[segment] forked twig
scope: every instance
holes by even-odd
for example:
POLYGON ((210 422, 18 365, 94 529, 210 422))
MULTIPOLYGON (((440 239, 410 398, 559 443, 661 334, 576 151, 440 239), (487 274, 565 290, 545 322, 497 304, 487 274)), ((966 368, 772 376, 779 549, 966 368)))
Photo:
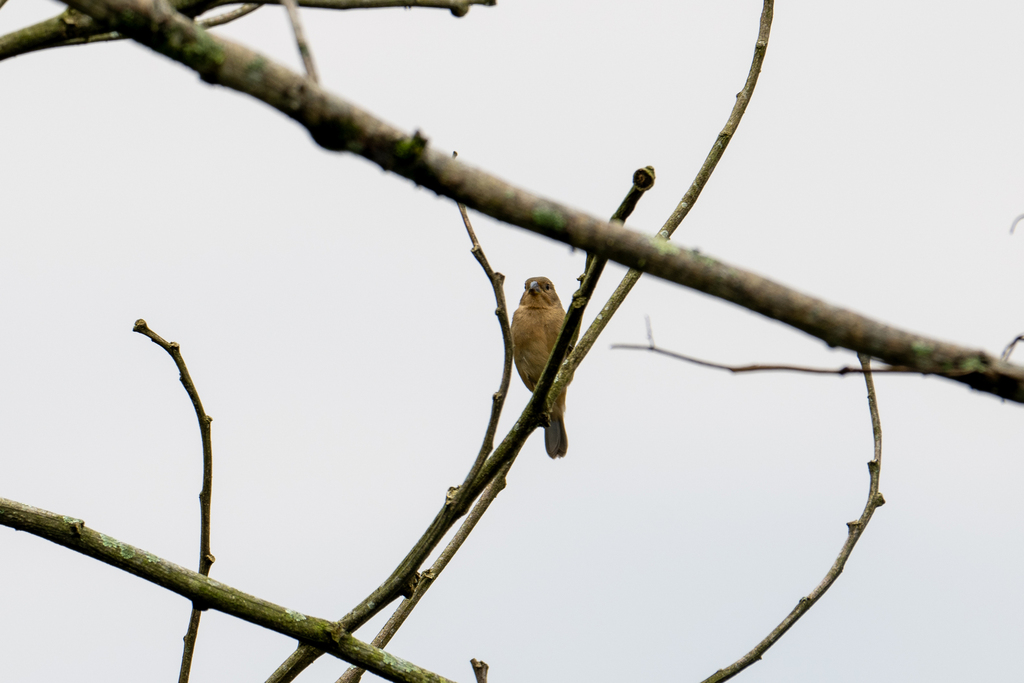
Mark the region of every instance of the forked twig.
MULTIPOLYGON (((201 401, 182 356, 178 342, 168 342, 150 329, 144 319, 138 319, 132 330, 145 336, 162 348, 171 356, 180 373, 180 380, 193 404, 200 428, 203 452, 203 486, 199 497, 201 512, 199 575, 208 576, 215 559, 210 548, 211 522, 212 473, 213 463, 211 433, 212 417, 205 413, 201 401)), ((190 669, 202 611, 206 607, 194 602, 188 629, 184 641, 184 646, 178 683, 187 683, 190 673, 190 669)))
MULTIPOLYGON (((412 596, 403 600, 392 616, 374 639, 371 644, 383 650, 423 596, 447 565, 466 539, 484 513, 506 484, 506 475, 512 463, 509 463, 487 487, 460 528, 432 566, 421 574, 412 596)), ((366 670, 356 667, 350 667, 335 683, 356 683, 366 670)), ((479 682, 481 674, 474 662, 474 672, 479 682)), ((487 665, 481 662, 483 666, 483 680, 486 681, 487 665)))
POLYGON ((876 508, 884 505, 885 501, 879 490, 879 481, 882 456, 882 433, 869 357, 858 353, 865 377, 874 444, 873 458, 868 464, 870 479, 867 500, 860 518, 847 524, 848 536, 834 563, 821 583, 807 596, 802 598, 791 612, 772 632, 753 649, 734 663, 710 676, 702 683, 717 683, 730 679, 755 662, 773 645, 817 602, 839 577, 854 547, 863 533, 876 508))

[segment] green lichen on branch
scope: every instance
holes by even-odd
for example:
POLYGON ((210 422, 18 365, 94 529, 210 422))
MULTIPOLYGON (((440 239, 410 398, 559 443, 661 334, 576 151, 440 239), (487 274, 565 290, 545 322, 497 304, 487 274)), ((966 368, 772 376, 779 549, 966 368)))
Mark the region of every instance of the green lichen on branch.
POLYGON ((988 368, 986 363, 980 358, 976 356, 971 356, 960 361, 960 369, 964 371, 982 373, 986 372, 988 368))
POLYGON ((532 212, 532 219, 540 227, 560 232, 564 231, 567 224, 565 217, 556 209, 547 204, 542 204, 535 207, 532 212))
POLYGON ((926 342, 916 341, 911 344, 912 352, 919 357, 926 357, 932 354, 935 349, 934 345, 926 342))
POLYGON ((399 139, 394 145, 394 155, 396 159, 407 164, 418 162, 421 158, 428 144, 428 141, 418 129, 413 135, 399 139))
POLYGON ((662 236, 656 235, 648 238, 652 246, 657 250, 660 255, 675 255, 680 253, 681 249, 662 236))

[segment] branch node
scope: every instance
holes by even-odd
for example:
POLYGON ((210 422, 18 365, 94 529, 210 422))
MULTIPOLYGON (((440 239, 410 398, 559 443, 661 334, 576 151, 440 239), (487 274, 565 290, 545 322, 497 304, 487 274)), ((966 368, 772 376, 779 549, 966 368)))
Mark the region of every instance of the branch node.
POLYGON ((449 488, 446 494, 445 506, 447 507, 452 505, 456 498, 460 487, 457 486, 449 487, 449 488))
POLYGON ((847 523, 848 528, 851 533, 855 531, 862 526, 862 522, 859 520, 855 520, 847 523))
POLYGON ((332 640, 336 643, 340 643, 342 639, 349 635, 347 631, 337 622, 332 622, 327 631, 332 640))
POLYGON ((475 658, 470 661, 477 683, 486 683, 489 666, 484 662, 475 658))
POLYGON ((410 577, 400 594, 407 599, 411 599, 421 578, 420 572, 415 572, 410 577))
POLYGON ((69 525, 71 533, 75 538, 81 538, 82 533, 85 525, 84 521, 80 519, 65 516, 63 519, 69 525))
POLYGON ((876 494, 874 501, 875 507, 879 507, 884 506, 886 502, 883 495, 880 492, 876 494))

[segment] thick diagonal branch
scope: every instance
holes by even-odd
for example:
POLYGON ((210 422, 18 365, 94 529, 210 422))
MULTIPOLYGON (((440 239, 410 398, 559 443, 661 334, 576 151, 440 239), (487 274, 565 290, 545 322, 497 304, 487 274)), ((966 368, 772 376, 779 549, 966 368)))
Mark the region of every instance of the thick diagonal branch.
POLYGON ((697 252, 677 247, 663 237, 642 235, 532 194, 430 148, 422 134, 407 135, 248 48, 207 33, 161 0, 67 0, 68 4, 195 70, 204 79, 254 96, 303 124, 323 148, 356 153, 399 175, 493 217, 678 284, 724 299, 803 331, 833 346, 840 346, 927 374, 964 370, 968 373, 948 378, 1016 402, 1024 402, 1024 368, 999 361, 983 351, 950 344, 888 326, 697 252))
POLYGON ((243 592, 86 527, 82 520, 60 515, 5 499, 0 498, 0 525, 35 535, 125 571, 180 595, 207 608, 219 611, 312 645, 339 658, 362 667, 388 680, 405 683, 447 683, 447 679, 356 639, 333 622, 303 614, 274 604, 243 592))

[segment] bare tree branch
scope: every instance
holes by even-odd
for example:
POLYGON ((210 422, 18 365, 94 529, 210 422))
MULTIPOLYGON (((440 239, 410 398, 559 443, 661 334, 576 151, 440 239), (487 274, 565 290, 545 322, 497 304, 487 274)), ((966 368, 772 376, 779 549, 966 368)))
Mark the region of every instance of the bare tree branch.
POLYGON ((869 357, 860 353, 859 358, 863 369, 867 390, 874 445, 873 459, 868 462, 869 476, 869 490, 866 503, 860 518, 847 524, 848 536, 838 556, 824 579, 807 597, 801 598, 797 605, 775 629, 753 649, 730 666, 720 670, 706 679, 702 683, 718 683, 729 679, 760 659, 767 650, 773 645, 817 602, 838 578, 855 546, 871 519, 876 508, 886 503, 878 489, 882 454, 882 434, 869 357))
MULTIPOLYGON (((447 565, 466 539, 484 513, 506 484, 505 476, 512 463, 509 463, 487 487, 453 538, 430 568, 422 573, 413 595, 402 602, 391 617, 372 642, 375 647, 384 648, 404 622, 423 596, 447 565)), ((335 683, 357 683, 365 670, 357 667, 351 667, 335 683)), ((480 681, 480 674, 475 663, 474 672, 480 681)), ((486 681, 486 663, 483 674, 486 681)))
MULTIPOLYGON (((728 365, 702 360, 664 349, 651 344, 646 345, 636 344, 612 344, 611 349, 644 350, 704 367, 724 370, 734 373, 740 373, 770 371, 784 371, 815 374, 832 375, 861 374, 866 371, 861 367, 845 366, 841 368, 817 368, 806 366, 756 364, 739 366, 728 365)), ((886 367, 872 370, 873 373, 900 374, 921 374, 917 370, 905 367, 886 367)), ((968 371, 952 371, 945 376, 956 374, 963 374, 968 371)))
MULTIPOLYGON (((610 222, 623 223, 632 213, 643 194, 655 185, 655 170, 651 165, 635 171, 633 175, 633 185, 612 216, 610 222)), ((572 297, 571 307, 585 309, 607 262, 607 258, 593 254, 588 253, 585 269, 583 274, 578 278, 581 283, 579 288, 572 297)), ((570 347, 576 346, 582 322, 582 309, 579 318, 573 326, 570 347)), ((559 390, 556 396, 561 395, 559 390)))
MULTIPOLYGON (((0 60, 43 49, 122 39, 123 37, 95 25, 91 17, 72 10, 49 19, 0 37, 0 60)), ((456 17, 465 16, 472 5, 495 6, 495 0, 297 0, 300 7, 336 10, 373 9, 409 7, 447 9, 456 17)), ((187 16, 195 17, 214 7, 237 4, 239 0, 171 0, 171 5, 187 16)), ((283 0, 267 0, 258 4, 283 4, 283 0)), ((205 27, 220 25, 212 24, 205 27)))
POLYGON ((622 264, 734 303, 806 332, 833 346, 841 346, 894 365, 911 367, 926 375, 958 370, 969 372, 949 379, 1016 402, 1024 402, 1024 368, 999 361, 983 351, 950 344, 891 327, 716 260, 697 251, 679 248, 660 236, 645 236, 536 196, 430 148, 420 132, 408 136, 256 52, 197 28, 192 21, 170 9, 165 0, 66 0, 70 4, 195 70, 203 79, 252 95, 307 126, 315 141, 327 149, 357 153, 384 168, 497 219, 614 260, 622 264))
POLYGON ((476 461, 466 478, 466 482, 473 482, 484 462, 493 449, 494 439, 511 378, 513 359, 513 349, 507 305, 503 289, 504 275, 496 272, 490 266, 473 229, 465 205, 457 204, 469 237, 473 245, 471 252, 480 265, 491 284, 497 306, 495 313, 498 319, 502 337, 504 353, 502 377, 498 391, 492 397, 492 407, 491 414, 476 461))
POLYGON ((339 658, 362 667, 387 680, 405 683, 447 683, 447 679, 356 639, 334 622, 300 613, 255 597, 163 559, 143 550, 86 527, 82 520, 56 514, 9 500, 0 498, 0 525, 35 535, 137 576, 199 604, 312 645, 339 658))
MULTIPOLYGON (((262 4, 244 4, 237 8, 209 18, 198 18, 195 22, 197 26, 207 29, 227 24, 251 13, 263 6, 262 4)), ((100 42, 118 41, 128 39, 125 35, 114 31, 103 33, 97 33, 83 37, 72 38, 46 47, 60 47, 100 42)))
POLYGON ((298 10, 297 0, 282 0, 282 4, 285 6, 298 48, 301 57, 308 77, 314 82, 319 82, 318 75, 313 60, 312 54, 307 43, 298 10))
MULTIPOLYGON (((211 511, 213 464, 211 427, 212 417, 205 413, 201 401, 182 356, 179 344, 175 342, 168 342, 149 328, 145 320, 138 318, 132 330, 147 337, 170 355, 179 370, 179 377, 193 405, 200 428, 203 456, 203 483, 199 498, 201 516, 199 573, 204 576, 208 576, 215 560, 211 547, 211 511)), ((192 660, 203 608, 194 604, 184 642, 184 646, 179 675, 179 683, 188 683, 192 660)))

